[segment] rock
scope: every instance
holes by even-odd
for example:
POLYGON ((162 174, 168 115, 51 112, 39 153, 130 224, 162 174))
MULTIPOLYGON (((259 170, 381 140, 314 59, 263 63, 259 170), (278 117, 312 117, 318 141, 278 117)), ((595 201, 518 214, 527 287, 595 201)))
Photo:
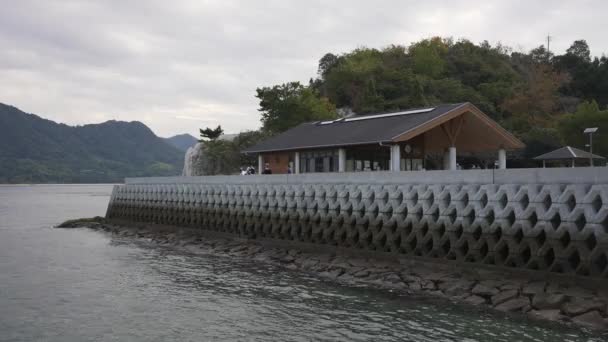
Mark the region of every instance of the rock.
POLYGON ((421 286, 423 290, 432 291, 436 290, 437 288, 434 282, 432 281, 423 281, 421 286))
POLYGON ((402 280, 407 283, 414 282, 420 282, 421 280, 421 278, 415 275, 414 275, 407 273, 402 273, 401 276, 402 280))
POLYGON ((486 299, 480 296, 476 295, 471 295, 465 299, 465 303, 466 302, 473 305, 479 305, 484 304, 486 303, 486 299))
POLYGON ((550 294, 540 293, 542 294, 537 294, 533 297, 532 304, 534 308, 542 310, 547 309, 559 309, 563 303, 567 302, 567 297, 563 294, 550 294))
POLYGON ((288 254, 295 257, 296 256, 301 253, 299 252, 301 251, 294 249, 290 249, 289 251, 288 249, 288 254))
POLYGON ((522 311, 527 311, 525 310, 529 308, 529 303, 530 305, 529 299, 526 297, 517 297, 519 298, 514 298, 506 301, 494 307, 496 308, 494 309, 505 312, 522 311))
POLYGON ((480 284, 476 284, 471 291, 472 294, 480 296, 493 296, 499 293, 500 291, 495 287, 491 287, 486 285, 480 284))
POLYGON ((545 281, 534 281, 536 282, 531 282, 525 285, 522 290, 522 294, 527 295, 534 295, 540 293, 545 293, 546 283, 545 281))
POLYGON ((498 305, 502 303, 512 299, 518 296, 518 291, 516 290, 508 290, 499 293, 496 295, 492 296, 491 300, 493 305, 498 305))
POLYGON ((422 290, 422 286, 421 283, 417 282, 413 282, 408 284, 409 289, 413 290, 414 291, 420 291, 422 290))
POLYGON ((474 283, 473 281, 461 279, 451 284, 447 283, 443 283, 440 287, 447 295, 452 296, 460 296, 467 292, 473 287, 474 283), (443 286, 446 285, 448 286, 443 286))
POLYGON ((589 327, 595 329, 605 330, 608 329, 608 319, 602 317, 598 311, 594 310, 581 315, 579 315, 573 318, 572 321, 578 324, 589 327))
POLYGON ((357 267, 369 267, 370 265, 370 264, 367 260, 363 259, 352 259, 348 261, 350 265, 357 267))
POLYGON ((562 312, 558 309, 551 309, 547 310, 531 310, 528 314, 529 317, 534 318, 547 320, 554 321, 559 321, 565 318, 561 313, 562 312))
POLYGON ((395 273, 389 273, 384 277, 384 281, 386 282, 393 283, 402 283, 402 279, 395 273))
POLYGON ((561 292, 570 297, 579 298, 594 298, 595 296, 593 292, 593 291, 580 287, 575 286, 573 287, 567 287, 563 288, 561 292))
POLYGON ((562 306, 562 311, 566 314, 570 316, 577 316, 593 310, 604 310, 606 305, 603 302, 595 300, 573 299, 567 303, 562 306))
POLYGON ((425 273, 421 275, 423 279, 434 281, 439 281, 450 276, 450 273, 448 272, 431 272, 429 273, 425 273))
POLYGON ((371 274, 370 273, 368 270, 364 269, 353 274, 354 277, 361 278, 367 277, 371 274))

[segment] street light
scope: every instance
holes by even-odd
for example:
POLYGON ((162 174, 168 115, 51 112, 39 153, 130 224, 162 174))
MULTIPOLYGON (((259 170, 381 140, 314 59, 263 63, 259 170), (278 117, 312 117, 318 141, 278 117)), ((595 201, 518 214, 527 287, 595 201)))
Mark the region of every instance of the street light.
POLYGON ((590 166, 593 167, 593 154, 592 156, 593 150, 593 141, 592 139, 593 133, 597 132, 598 128, 599 127, 593 127, 591 128, 586 128, 584 131, 585 134, 589 134, 589 151, 591 155, 590 156, 590 166))

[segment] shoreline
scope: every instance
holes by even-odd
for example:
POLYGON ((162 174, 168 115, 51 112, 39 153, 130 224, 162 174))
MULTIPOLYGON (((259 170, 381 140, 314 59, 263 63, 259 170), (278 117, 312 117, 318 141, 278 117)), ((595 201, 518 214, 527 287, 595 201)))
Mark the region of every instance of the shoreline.
POLYGON ((552 277, 533 278, 523 273, 491 268, 474 268, 458 265, 351 250, 310 246, 267 239, 244 239, 226 234, 204 231, 198 229, 111 221, 101 217, 65 221, 55 228, 87 228, 105 232, 122 237, 145 239, 162 246, 177 246, 195 254, 211 254, 229 257, 246 257, 258 262, 278 265, 286 269, 307 272, 327 281, 350 286, 363 286, 423 297, 440 298, 459 304, 481 307, 506 313, 524 315, 532 319, 556 322, 608 332, 608 287, 601 281, 584 283, 589 287, 582 287, 574 282, 552 277))

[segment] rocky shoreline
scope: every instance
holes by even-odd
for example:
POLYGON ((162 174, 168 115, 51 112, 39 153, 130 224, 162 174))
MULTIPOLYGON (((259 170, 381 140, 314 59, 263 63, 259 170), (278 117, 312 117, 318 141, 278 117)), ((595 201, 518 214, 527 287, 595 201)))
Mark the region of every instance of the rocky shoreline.
POLYGON ((113 235, 145 239, 160 245, 180 246, 193 253, 207 253, 235 257, 245 257, 260 262, 278 264, 288 269, 310 272, 326 280, 348 285, 366 286, 400 292, 406 294, 431 296, 469 305, 488 307, 499 311, 526 315, 530 318, 577 325, 608 332, 608 286, 600 282, 585 282, 583 287, 580 279, 572 280, 549 277, 534 279, 524 274, 516 274, 499 270, 483 269, 474 270, 456 265, 394 257, 338 249, 318 248, 260 240, 248 240, 186 228, 151 226, 130 223, 126 225, 109 221, 101 217, 65 221, 57 228, 78 228, 83 227, 107 232, 113 235))

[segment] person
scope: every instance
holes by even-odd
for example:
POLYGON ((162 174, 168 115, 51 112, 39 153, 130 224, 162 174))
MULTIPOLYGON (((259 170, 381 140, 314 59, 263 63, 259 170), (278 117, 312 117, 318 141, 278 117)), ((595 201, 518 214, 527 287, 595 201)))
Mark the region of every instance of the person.
POLYGON ((263 171, 262 174, 272 174, 272 169, 271 171, 270 167, 268 163, 266 163, 263 171))
POLYGON ((287 169, 287 174, 292 174, 293 172, 291 166, 288 166, 287 169))
POLYGON ((255 173, 255 169, 254 167, 250 165, 247 169, 247 175, 254 175, 255 173))
POLYGON ((240 170, 240 175, 247 175, 248 173, 249 172, 241 167, 240 170))

